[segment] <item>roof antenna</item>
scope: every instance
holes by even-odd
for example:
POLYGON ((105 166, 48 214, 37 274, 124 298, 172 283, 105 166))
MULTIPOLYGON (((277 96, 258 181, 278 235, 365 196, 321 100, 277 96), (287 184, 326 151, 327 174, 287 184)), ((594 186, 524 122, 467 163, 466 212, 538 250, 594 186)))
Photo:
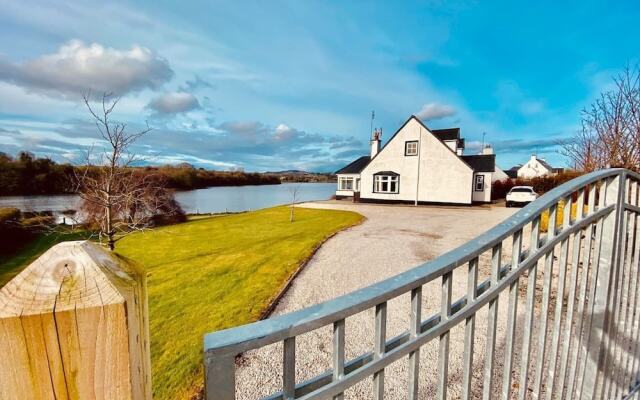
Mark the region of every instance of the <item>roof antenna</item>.
POLYGON ((371 117, 370 136, 371 135, 373 135, 373 124, 375 117, 375 110, 372 110, 371 117))
POLYGON ((485 138, 486 132, 483 132, 482 137, 482 149, 484 149, 485 145, 485 138))

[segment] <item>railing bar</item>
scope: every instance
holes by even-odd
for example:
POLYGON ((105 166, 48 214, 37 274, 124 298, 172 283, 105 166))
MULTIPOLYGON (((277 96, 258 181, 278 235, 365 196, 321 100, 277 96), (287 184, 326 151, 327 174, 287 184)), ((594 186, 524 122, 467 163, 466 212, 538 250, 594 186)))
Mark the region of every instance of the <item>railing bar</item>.
MULTIPOLYGON (((437 399, 446 400, 447 394, 448 368, 449 358, 449 350, 450 332, 448 331, 440 335, 439 346, 438 386, 437 399)), ((441 321, 444 321, 448 319, 451 313, 452 281, 452 271, 442 276, 441 310, 441 321)))
POLYGON ((296 336, 284 340, 283 353, 283 392, 285 400, 295 399, 295 375, 296 353, 295 355, 296 347, 296 343, 295 345, 296 336))
MULTIPOLYGON (((567 311, 563 342, 564 344, 561 355, 560 366, 560 372, 558 376, 558 384, 556 392, 556 397, 558 400, 563 399, 566 378, 568 373, 567 368, 573 337, 572 332, 578 285, 579 265, 581 252, 582 236, 585 230, 577 230, 573 236, 573 240, 571 270, 569 296, 567 304, 567 311)), ((579 191, 576 206, 576 220, 582 220, 584 213, 584 203, 586 192, 586 187, 579 191)), ((575 368, 576 364, 572 364, 570 369, 575 368)), ((576 330, 576 335, 580 335, 580 331, 576 330)), ((566 394, 572 393, 570 388, 566 394)))
MULTIPOLYGON (((632 323, 630 327, 630 331, 628 337, 632 338, 631 342, 630 361, 630 368, 627 366, 628 374, 628 381, 632 384, 636 383, 637 373, 637 363, 638 359, 637 355, 640 330, 640 312, 638 312, 640 281, 638 277, 640 273, 640 267, 639 263, 640 255, 640 223, 638 213, 633 216, 635 220, 634 231, 634 255, 632 263, 634 269, 632 272, 634 292, 631 310, 632 316, 632 323)), ((634 181, 636 189, 636 195, 640 194, 638 188, 638 183, 634 181)), ((635 201, 637 204, 637 196, 635 201)))
MULTIPOLYGON (((515 329, 517 314, 517 307, 519 287, 519 279, 515 279, 509 289, 508 317, 505 341, 505 358, 503 376, 502 394, 501 398, 506 399, 510 399, 513 362, 513 358, 515 338, 515 329)), ((512 259, 511 264, 514 269, 518 267, 522 246, 522 230, 517 230, 512 237, 512 259)))
MULTIPOLYGON (((589 289, 587 310, 585 313, 585 327, 584 342, 581 347, 582 359, 583 361, 577 377, 576 386, 576 390, 577 398, 582 398, 586 374, 586 367, 589 360, 589 345, 591 341, 591 334, 593 323, 593 314, 598 277, 599 273, 603 219, 597 221, 595 229, 595 239, 593 245, 593 255, 591 258, 592 269, 589 289)), ((605 193, 612 180, 607 178, 602 184, 598 194, 598 208, 604 207, 605 193)), ((587 395, 590 399, 593 395, 592 393, 587 395)))
MULTIPOLYGON (((627 240, 627 254, 628 272, 626 276, 626 281, 628 281, 628 289, 627 300, 625 310, 625 323, 623 333, 622 361, 620 367, 622 369, 621 384, 623 392, 630 383, 630 376, 629 369, 631 357, 632 343, 631 339, 633 330, 632 330, 635 323, 633 316, 635 303, 636 278, 634 264, 636 256, 636 242, 637 214, 630 212, 628 216, 630 219, 627 240)), ((633 204, 637 195, 636 190, 636 182, 630 179, 628 184, 629 192, 629 198, 627 204, 633 204)))
MULTIPOLYGON (((543 368, 545 360, 547 336, 548 313, 551 294, 551 290, 554 259, 554 249, 551 248, 545 257, 543 292, 540 323, 538 339, 538 353, 536 358, 535 381, 533 391, 533 395, 540 398, 541 394, 543 379, 543 368)), ((557 204, 553 204, 549 211, 548 233, 547 237, 553 237, 555 230, 557 210, 557 204)))
MULTIPOLYGON (((334 322, 333 329, 333 381, 341 381, 344 377, 345 355, 345 322, 344 318, 334 322)), ((333 396, 333 400, 343 400, 344 396, 342 392, 341 392, 333 396)))
MULTIPOLYGON (((612 324, 614 340, 614 359, 612 369, 614 371, 609 393, 612 393, 615 399, 623 390, 624 378, 623 361, 624 357, 623 348, 626 342, 624 335, 626 331, 629 294, 630 286, 630 266, 628 254, 630 249, 629 242, 629 231, 631 212, 623 208, 623 213, 622 234, 619 239, 620 241, 620 252, 618 256, 619 270, 619 288, 620 288, 617 311, 612 324)), ((631 195, 631 179, 627 177, 624 188, 625 194, 621 207, 628 203, 631 195)))
MULTIPOLYGON (((522 356, 519 389, 518 399, 523 400, 526 398, 528 383, 529 366, 531 349, 531 342, 533 330, 533 323, 536 286, 537 267, 538 263, 537 261, 529 271, 527 286, 525 324, 523 332, 522 356)), ((531 243, 530 247, 533 251, 538 248, 540 233, 540 215, 532 222, 531 233, 531 243)))
MULTIPOLYGON (((471 398, 471 391, 473 364, 474 347, 475 325, 475 313, 469 316, 465 322, 464 362, 463 371, 463 392, 462 399, 467 400, 471 398)), ((469 299, 469 303, 473 303, 476 298, 477 292, 476 288, 478 279, 478 259, 477 257, 470 261, 469 260, 468 268, 467 291, 467 299, 469 299)))
MULTIPOLYGON (((535 251, 528 250, 523 252, 521 265, 509 275, 509 265, 502 267, 500 271, 500 282, 497 288, 493 287, 498 293, 502 291, 515 279, 533 268, 548 249, 556 245, 571 232, 561 232, 553 239, 544 243, 537 241, 543 246, 535 251)), ((490 289, 490 278, 477 285, 476 294, 477 301, 467 304, 465 295, 452 304, 452 314, 450 320, 454 325, 471 316, 490 301, 497 293, 487 293, 490 289)), ((316 391, 323 387, 331 384, 333 371, 331 370, 300 384, 296 387, 296 396, 301 397, 316 391)), ((368 352, 345 363, 345 374, 350 375, 373 361, 373 352, 368 352)), ((583 229, 610 214, 614 209, 613 205, 599 209, 574 225, 576 229, 583 229)), ((408 331, 387 341, 385 354, 407 344, 410 336, 408 331)), ((421 334, 425 334, 440 325, 440 314, 438 313, 423 321, 421 325, 421 334)), ((273 400, 282 399, 281 394, 276 393, 264 399, 273 400)), ((439 335, 444 331, 437 331, 439 335)))
MULTIPOLYGON (((624 360, 622 364, 623 368, 622 387, 624 388, 632 383, 629 369, 633 355, 632 350, 633 341, 631 339, 633 335, 633 328, 635 324, 634 314, 636 305, 637 275, 638 270, 634 267, 637 259, 637 240, 638 214, 634 213, 629 213, 631 220, 630 234, 628 239, 629 255, 628 261, 629 265, 629 271, 627 276, 627 280, 631 279, 629 283, 628 304, 626 309, 624 337, 625 343, 623 354, 624 360)), ((630 195, 629 204, 637 204, 637 181, 632 180, 629 185, 630 195)))
MULTIPOLYGON (((419 348, 461 322, 464 319, 473 314, 493 300, 519 277, 533 266, 547 249, 543 248, 541 254, 525 259, 516 270, 499 281, 497 286, 492 286, 492 290, 488 290, 477 297, 476 301, 463 308, 444 322, 430 324, 431 328, 423 332, 414 340, 408 340, 387 351, 381 359, 373 361, 352 370, 342 381, 331 382, 299 398, 304 400, 319 398, 326 398, 327 394, 335 393, 342 388, 346 388, 373 374, 377 370, 396 361, 419 348)), ((595 219, 608 215, 614 207, 610 206, 600 210, 596 214, 585 220, 584 224, 591 223, 595 219)), ((562 240, 569 232, 559 234, 557 239, 562 240)), ((549 246, 556 245, 557 241, 553 240, 548 243, 549 246)), ((433 320, 440 320, 439 313, 433 320)), ((583 228, 582 223, 577 226, 583 228)), ((273 396, 268 399, 278 398, 273 396)))
MULTIPOLYGON (((411 304, 410 327, 410 338, 409 342, 413 341, 420 334, 421 322, 422 294, 422 286, 421 286, 411 290, 411 304)), ((419 371, 420 349, 418 348, 409 354, 409 400, 418 400, 419 384, 419 371)))
MULTIPOLYGON (((630 379, 633 384, 638 383, 637 378, 638 358, 638 344, 640 341, 640 312, 638 312, 638 306, 640 298, 640 279, 638 276, 640 273, 640 222, 638 214, 635 214, 636 225, 635 228, 635 257, 633 263, 635 267, 634 277, 636 278, 636 289, 634 295, 635 300, 634 301, 633 313, 635 317, 633 321, 636 321, 632 327, 632 346, 631 359, 630 379)), ((640 190, 638 181, 634 179, 636 197, 633 200, 635 206, 640 202, 640 190)))
POLYGON ((626 210, 631 212, 635 214, 640 214, 640 206, 639 206, 635 204, 625 204, 624 206, 626 210))
POLYGON ((624 172, 617 176, 607 180, 607 185, 601 196, 606 203, 616 205, 616 212, 603 219, 601 231, 597 238, 596 246, 599 250, 597 260, 598 275, 595 279, 598 285, 593 302, 594 306, 591 313, 592 314, 589 340, 586 347, 592 356, 586 359, 588 364, 583 382, 583 395, 588 399, 598 398, 602 394, 603 380, 607 357, 602 357, 603 350, 607 350, 608 324, 612 316, 612 308, 611 295, 615 287, 614 282, 616 275, 615 254, 616 238, 619 237, 619 221, 622 208, 617 205, 622 204, 622 191, 624 172), (593 329, 594 321, 596 329, 593 329))
POLYGON ((605 314, 605 326, 603 342, 604 356, 604 367, 599 371, 599 375, 598 381, 602 381, 603 385, 597 387, 601 393, 600 398, 610 397, 613 390, 615 392, 617 370, 616 365, 618 345, 616 325, 619 320, 619 317, 623 294, 622 275, 624 271, 622 254, 624 250, 624 237, 626 221, 627 221, 624 205, 626 197, 626 181, 625 176, 623 173, 618 179, 619 184, 618 189, 618 197, 616 200, 616 205, 619 209, 620 216, 615 226, 615 234, 610 239, 613 246, 613 262, 611 270, 611 276, 613 279, 613 284, 610 283, 608 307, 608 311, 605 314))
MULTIPOLYGON (((387 313, 387 302, 376 305, 375 316, 375 333, 374 354, 373 358, 377 360, 383 356, 386 348, 386 335, 387 313)), ((384 397, 384 368, 374 373, 373 380, 373 384, 374 400, 382 400, 384 397)))
POLYGON ((205 381, 205 395, 206 400, 235 400, 236 379, 235 374, 235 356, 219 356, 213 355, 206 351, 204 355, 205 381))
MULTIPOLYGON (((579 392, 579 387, 574 389, 574 385, 578 379, 578 376, 583 358, 579 357, 582 347, 582 337, 587 333, 583 333, 584 320, 589 317, 585 315, 584 309, 587 303, 587 293, 589 285, 589 273, 591 269, 592 244, 596 226, 594 222, 584 229, 585 239, 584 249, 582 259, 582 276, 581 278, 576 329, 577 341, 575 349, 572 356, 572 362, 569 364, 573 367, 569 377, 569 382, 567 386, 567 393, 575 393, 579 392)), ((592 215, 596 209, 596 185, 592 184, 589 188, 588 203, 588 211, 587 215, 592 215)))
MULTIPOLYGON (((497 316, 499 300, 499 292, 489 303, 488 313, 487 336, 487 346, 485 356, 483 391, 483 400, 490 400, 492 397, 492 387, 495 352, 495 348, 497 325, 497 316)), ((502 252, 502 242, 493 247, 492 252, 491 287, 497 286, 499 278, 499 273, 501 264, 502 252)))
MULTIPOLYGON (((376 360, 382 357, 384 354, 386 346, 386 335, 387 313, 387 301, 376 306, 375 315, 375 338, 373 359, 376 360)), ((384 375, 385 373, 384 368, 374 373, 373 380, 373 386, 374 400, 382 400, 384 397, 384 375)))
MULTIPOLYGON (((569 252, 569 236, 561 242, 560 258, 558 264, 559 274, 556 295, 555 317, 552 332, 553 332, 551 344, 551 353, 548 366, 549 376, 546 387, 545 398, 551 400, 554 392, 554 385, 556 378, 557 364, 557 360, 560 343, 560 339, 562 327, 562 316, 564 301, 564 296, 566 281, 566 276, 569 252)), ((568 227, 571 217, 572 198, 569 196, 564 200, 563 221, 563 228, 568 227)), ((571 321, 567 322, 569 328, 571 325, 571 321)))
MULTIPOLYGON (((631 288, 631 274, 630 251, 632 250, 630 232, 632 213, 627 210, 623 211, 624 216, 622 241, 621 246, 622 248, 620 264, 621 273, 620 277, 621 281, 621 292, 618 318, 614 319, 616 326, 614 330, 615 334, 616 349, 614 365, 615 373, 615 384, 613 388, 613 397, 617 398, 618 394, 622 394, 625 383, 625 373, 624 364, 626 360, 625 349, 627 342, 625 335, 627 330, 630 292, 631 288)), ((631 195, 631 179, 627 178, 625 186, 626 192, 624 204, 626 204, 631 195)))
MULTIPOLYGON (((630 371, 630 381, 633 386, 640 384, 638 369, 640 357, 638 353, 640 346, 640 313, 638 309, 638 305, 640 301, 640 277, 637 281, 636 290, 635 297, 636 295, 636 302, 634 310, 634 322, 632 338, 632 352, 631 350, 632 363, 630 371)), ((637 269, 636 276, 639 273, 637 269)), ((638 267, 638 264, 635 265, 638 267)))

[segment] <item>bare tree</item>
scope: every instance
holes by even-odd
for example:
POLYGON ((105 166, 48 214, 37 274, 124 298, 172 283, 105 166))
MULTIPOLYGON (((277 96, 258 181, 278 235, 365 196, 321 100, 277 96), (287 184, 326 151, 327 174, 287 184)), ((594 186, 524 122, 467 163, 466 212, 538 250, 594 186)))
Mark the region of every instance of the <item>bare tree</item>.
POLYGON ((85 167, 76 169, 75 178, 76 189, 82 201, 81 210, 85 222, 96 229, 101 240, 106 237, 109 249, 113 250, 117 241, 129 233, 147 228, 161 215, 184 215, 162 178, 133 167, 139 159, 130 149, 131 145, 144 135, 151 131, 148 125, 144 129, 131 133, 127 131, 127 124, 113 121, 110 118, 120 98, 111 99, 111 94, 104 93, 102 98, 100 111, 92 107, 89 94, 83 96, 85 104, 94 121, 99 132, 106 145, 103 152, 94 155, 90 149, 87 154, 85 167))
POLYGON ((293 223, 295 218, 294 211, 296 202, 298 201, 298 197, 300 189, 300 185, 294 185, 289 187, 289 191, 291 196, 290 215, 290 223, 293 223))
POLYGON ((613 78, 614 88, 601 94, 599 98, 588 108, 582 111, 582 130, 569 140, 561 142, 561 153, 566 156, 576 169, 587 172, 610 166, 621 167, 638 170, 640 166, 640 68, 627 67, 623 72, 613 78))

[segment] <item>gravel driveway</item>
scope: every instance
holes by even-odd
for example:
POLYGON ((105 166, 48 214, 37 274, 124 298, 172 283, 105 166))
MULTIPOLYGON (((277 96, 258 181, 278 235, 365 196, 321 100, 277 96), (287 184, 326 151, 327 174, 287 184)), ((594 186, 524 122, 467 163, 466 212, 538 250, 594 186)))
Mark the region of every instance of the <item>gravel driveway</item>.
MULTIPOLYGON (((517 210, 494 206, 454 207, 421 207, 356 204, 335 201, 329 202, 307 203, 304 207, 354 210, 368 218, 364 223, 340 233, 323 245, 296 279, 275 310, 274 315, 291 312, 344 294, 402 272, 454 248, 475 237, 513 214, 517 210)), ((278 343, 243 355, 237 371, 238 399, 253 399, 273 393, 281 388, 282 344, 278 343)), ((331 368, 332 328, 328 326, 298 337, 296 373, 298 382, 308 379, 331 368)), ((346 358, 350 359, 373 349, 374 327, 374 310, 371 309, 346 319, 346 358)), ((430 398, 436 394, 438 344, 437 340, 421 348, 420 373, 420 398, 430 398)), ((448 398, 459 398, 461 389, 464 323, 453 329, 451 335, 448 398)), ((385 398, 394 399, 407 398, 408 361, 404 358, 385 369, 385 398)), ((407 330, 409 326, 410 298, 407 294, 388 302, 387 338, 392 337, 407 330)), ((484 338, 486 330, 486 306, 476 317, 476 327, 474 389, 482 391, 482 364, 484 360, 484 338)), ((427 284, 423 289, 423 317, 440 311, 440 281, 427 284)), ((501 366, 504 330, 506 325, 506 296, 500 296, 496 365, 501 366)), ((345 393, 345 398, 364 399, 373 397, 370 377, 345 393)), ((454 272, 453 285, 453 298, 457 299, 466 293, 466 267, 454 272)), ((489 254, 484 254, 480 261, 480 282, 490 275, 489 254)), ((504 242, 503 260, 510 259, 511 243, 504 242)), ((496 381, 501 379, 500 368, 496 368, 496 381)))

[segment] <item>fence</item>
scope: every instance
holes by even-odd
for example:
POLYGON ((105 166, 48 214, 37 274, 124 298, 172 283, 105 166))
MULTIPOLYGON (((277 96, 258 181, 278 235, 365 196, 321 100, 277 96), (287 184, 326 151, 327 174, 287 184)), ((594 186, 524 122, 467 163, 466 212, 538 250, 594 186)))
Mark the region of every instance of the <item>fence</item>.
POLYGON ((608 169, 581 176, 556 188, 477 238, 429 262, 401 274, 335 299, 295 312, 240 327, 208 334, 204 338, 205 388, 207 399, 231 400, 236 398, 235 357, 241 353, 283 341, 282 370, 282 389, 267 399, 342 399, 344 391, 365 379, 370 380, 373 399, 382 399, 385 394, 385 366, 408 357, 408 398, 413 399, 425 397, 419 393, 420 348, 433 341, 439 342, 438 362, 421 368, 437 368, 437 399, 447 398, 451 330, 458 325, 464 325, 464 347, 461 397, 466 399, 481 395, 483 399, 497 398, 566 398, 589 399, 633 398, 638 396, 639 312, 638 260, 640 255, 638 174, 623 169, 608 169), (296 337, 328 325, 333 327, 332 369, 302 383, 296 379, 296 337), (371 351, 351 359, 345 359, 345 319, 368 309, 375 309, 375 344, 371 351), (387 302, 409 292, 411 324, 404 334, 387 339, 387 302), (441 282, 441 310, 433 315, 422 315, 423 285, 433 281, 441 282), (507 297, 506 321, 504 358, 497 361, 496 344, 499 296, 507 297), (467 274, 467 294, 459 299, 452 299, 452 278, 454 272, 467 274), (491 258, 491 276, 478 284, 479 257, 488 252, 491 258), (475 335, 485 335, 484 361, 474 360, 475 335), (477 332, 475 325, 478 312, 485 307, 488 315, 486 332, 477 332), (502 253, 504 243, 511 243, 511 257, 505 261, 502 253), (473 368, 480 363, 483 378, 473 380, 473 368), (541 232, 541 222, 548 215, 547 232, 541 232), (520 301, 524 304, 524 318, 518 318, 520 301), (522 335, 516 335, 516 325, 522 323, 522 335), (536 279, 543 281, 541 290, 536 288, 536 279), (516 344, 519 349, 518 357, 513 356, 516 344))

